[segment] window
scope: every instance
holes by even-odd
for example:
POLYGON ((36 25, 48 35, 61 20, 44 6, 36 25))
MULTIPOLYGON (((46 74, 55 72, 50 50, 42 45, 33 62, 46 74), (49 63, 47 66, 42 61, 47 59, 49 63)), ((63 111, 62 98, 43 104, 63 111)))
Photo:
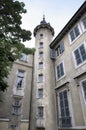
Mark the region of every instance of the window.
POLYGON ((43 62, 39 62, 39 69, 42 69, 43 67, 43 62))
POLYGON ((82 20, 82 25, 83 23, 84 30, 86 30, 86 15, 82 20))
POLYGON ((39 58, 43 58, 43 52, 39 52, 39 58))
POLYGON ((43 88, 39 88, 41 89, 38 89, 38 98, 43 98, 43 88))
POLYGON ((44 109, 41 105, 39 108, 38 106, 38 116, 39 118, 43 118, 44 114, 44 109))
POLYGON ((43 82, 43 74, 39 74, 38 76, 38 80, 39 82, 43 82))
POLYGON ((13 115, 17 115, 18 113, 18 107, 13 106, 12 109, 12 113, 13 115))
POLYGON ((85 61, 86 61, 86 51, 85 44, 83 44, 79 46, 74 52, 75 59, 76 63, 77 66, 81 64, 85 61))
POLYGON ((24 74, 25 72, 21 70, 19 70, 17 75, 17 79, 16 83, 17 89, 21 89, 22 87, 24 76, 24 74))
POLYGON ((63 62, 58 65, 57 66, 57 79, 60 79, 63 75, 64 77, 64 73, 63 62))
POLYGON ((84 96, 85 102, 86 100, 86 80, 84 80, 83 82, 82 80, 82 85, 84 96))
POLYGON ((27 55, 23 53, 22 52, 20 59, 22 61, 27 61, 27 55))
POLYGON ((13 106, 16 107, 20 107, 21 105, 20 100, 15 99, 13 102, 13 106))
POLYGON ((71 119, 69 109, 68 98, 67 94, 67 90, 64 90, 60 92, 59 95, 59 103, 60 107, 59 105, 60 110, 59 108, 60 112, 59 110, 60 113, 59 116, 60 114, 59 119, 59 123, 60 127, 71 127, 71 119))
POLYGON ((43 34, 40 34, 40 38, 42 39, 43 38, 43 34))
POLYGON ((77 24, 70 32, 70 34, 71 42, 75 40, 80 34, 79 28, 77 24))
POLYGON ((43 42, 40 42, 39 44, 39 48, 43 48, 43 42))
POLYGON ((58 56, 63 53, 64 49, 64 43, 62 41, 58 47, 57 46, 56 53, 57 57, 58 56))

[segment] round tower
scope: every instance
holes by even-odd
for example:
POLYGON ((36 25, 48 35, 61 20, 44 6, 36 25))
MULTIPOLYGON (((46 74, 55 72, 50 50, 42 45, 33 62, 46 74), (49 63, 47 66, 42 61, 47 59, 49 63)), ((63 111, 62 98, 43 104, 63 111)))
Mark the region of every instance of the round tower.
POLYGON ((34 30, 35 42, 35 46, 36 50, 34 59, 34 85, 33 90, 32 113, 32 125, 31 130, 56 130, 56 121, 55 100, 54 86, 55 84, 54 68, 54 64, 50 57, 50 49, 49 45, 52 41, 54 34, 54 30, 49 23, 46 22, 45 17, 43 17, 43 19, 40 23, 40 25, 36 26, 36 28, 34 30))

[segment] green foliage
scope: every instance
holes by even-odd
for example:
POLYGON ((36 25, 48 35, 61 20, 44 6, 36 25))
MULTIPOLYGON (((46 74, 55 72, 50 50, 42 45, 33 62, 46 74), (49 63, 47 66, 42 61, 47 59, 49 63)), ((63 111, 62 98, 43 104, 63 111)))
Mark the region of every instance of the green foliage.
POLYGON ((8 76, 10 70, 14 61, 19 58, 22 52, 27 53, 25 54, 30 54, 34 52, 33 50, 35 49, 25 48, 25 46, 21 43, 24 42, 27 40, 30 40, 31 38, 31 32, 27 30, 21 28, 22 21, 21 20, 22 17, 21 16, 22 13, 26 13, 26 9, 24 9, 24 5, 25 6, 23 2, 21 2, 14 0, 0 0, 0 91, 5 91, 8 86, 6 80, 6 79, 8 76))

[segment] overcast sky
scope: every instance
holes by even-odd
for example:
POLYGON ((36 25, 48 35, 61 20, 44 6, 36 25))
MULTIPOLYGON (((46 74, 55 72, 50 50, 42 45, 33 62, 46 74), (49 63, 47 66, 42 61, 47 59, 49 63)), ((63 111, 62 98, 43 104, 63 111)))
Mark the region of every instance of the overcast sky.
POLYGON ((67 23, 74 14, 83 3, 86 0, 20 0, 18 1, 23 1, 25 4, 25 8, 27 9, 27 13, 22 16, 22 27, 31 31, 32 33, 32 40, 29 41, 25 43, 25 46, 30 47, 35 47, 35 40, 33 36, 33 31, 36 26, 40 24, 40 20, 41 22, 43 18, 43 13, 45 16, 45 18, 47 22, 49 22, 54 29, 55 30, 55 34, 54 38, 56 37, 61 30, 67 23))

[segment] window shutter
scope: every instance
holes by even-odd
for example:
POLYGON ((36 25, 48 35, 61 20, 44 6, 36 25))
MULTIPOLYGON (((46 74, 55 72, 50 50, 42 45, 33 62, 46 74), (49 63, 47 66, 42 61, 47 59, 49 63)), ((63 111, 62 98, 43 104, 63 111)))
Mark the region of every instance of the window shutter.
POLYGON ((62 53, 64 50, 64 45, 63 41, 60 45, 60 52, 62 53))
POLYGON ((50 55, 51 59, 55 59, 56 57, 56 53, 54 49, 51 49, 50 51, 50 55))

